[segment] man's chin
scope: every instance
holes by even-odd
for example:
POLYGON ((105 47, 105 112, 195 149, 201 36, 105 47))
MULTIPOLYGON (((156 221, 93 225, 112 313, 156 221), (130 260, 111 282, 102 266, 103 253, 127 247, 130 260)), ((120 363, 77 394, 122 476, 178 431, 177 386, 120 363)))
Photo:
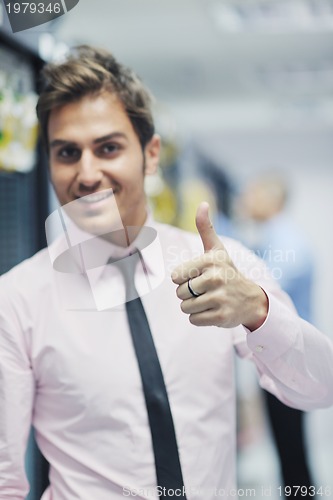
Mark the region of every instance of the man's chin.
POLYGON ((86 217, 72 217, 72 220, 78 228, 85 232, 95 236, 103 236, 123 229, 123 225, 121 221, 117 220, 104 220, 100 217, 89 216, 91 217, 84 216, 86 217))
POLYGON ((95 236, 103 236, 106 234, 112 233, 116 231, 123 230, 123 225, 115 222, 113 223, 111 222, 103 223, 93 220, 78 220, 76 223, 78 227, 87 233, 89 233, 95 236))
POLYGON ((66 204, 62 204, 62 210, 75 225, 83 231, 96 236, 101 236, 107 233, 123 229, 123 225, 116 201, 111 189, 102 192, 101 196, 106 196, 106 198, 92 200, 88 196, 74 200, 66 204))

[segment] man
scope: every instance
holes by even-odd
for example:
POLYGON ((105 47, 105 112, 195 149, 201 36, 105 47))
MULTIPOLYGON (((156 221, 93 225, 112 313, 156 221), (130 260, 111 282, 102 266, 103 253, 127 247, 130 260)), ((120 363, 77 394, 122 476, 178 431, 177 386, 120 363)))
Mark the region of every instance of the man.
POLYGON ((288 404, 305 409, 328 406, 333 402, 333 344, 312 326, 298 318, 288 298, 269 277, 263 263, 233 240, 220 241, 209 220, 207 203, 198 207, 197 220, 198 236, 154 222, 147 212, 144 191, 144 176, 153 174, 158 164, 160 138, 154 133, 149 95, 135 75, 121 65, 107 52, 83 46, 63 64, 48 66, 44 73, 46 83, 39 100, 37 111, 49 153, 51 180, 62 207, 56 214, 56 221, 65 233, 51 245, 2 277, 0 291, 2 308, 0 326, 1 401, 0 494, 2 499, 23 499, 28 490, 24 473, 23 459, 30 423, 34 426, 39 447, 50 464, 50 484, 42 500, 85 499, 111 500, 131 496, 141 498, 176 497, 209 500, 218 496, 235 496, 235 393, 233 369, 233 352, 252 358, 258 368, 262 385, 288 404), (136 337, 136 328, 140 330, 141 340, 136 337))

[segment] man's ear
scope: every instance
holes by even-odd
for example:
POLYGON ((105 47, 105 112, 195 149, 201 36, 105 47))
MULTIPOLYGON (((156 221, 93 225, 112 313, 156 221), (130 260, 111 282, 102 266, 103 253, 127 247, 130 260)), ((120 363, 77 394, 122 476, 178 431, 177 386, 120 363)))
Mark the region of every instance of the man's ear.
POLYGON ((152 175, 156 173, 159 164, 161 144, 161 139, 158 134, 154 134, 150 141, 149 141, 145 147, 144 153, 145 157, 145 175, 152 175))

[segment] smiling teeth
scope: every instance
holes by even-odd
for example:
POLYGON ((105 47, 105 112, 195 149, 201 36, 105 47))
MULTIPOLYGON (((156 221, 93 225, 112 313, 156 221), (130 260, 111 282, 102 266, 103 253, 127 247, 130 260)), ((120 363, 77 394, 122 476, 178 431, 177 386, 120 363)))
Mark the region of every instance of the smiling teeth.
POLYGON ((113 192, 109 192, 105 193, 94 193, 90 195, 85 196, 81 198, 80 197, 80 202, 89 203, 95 203, 105 199, 113 195, 113 192))

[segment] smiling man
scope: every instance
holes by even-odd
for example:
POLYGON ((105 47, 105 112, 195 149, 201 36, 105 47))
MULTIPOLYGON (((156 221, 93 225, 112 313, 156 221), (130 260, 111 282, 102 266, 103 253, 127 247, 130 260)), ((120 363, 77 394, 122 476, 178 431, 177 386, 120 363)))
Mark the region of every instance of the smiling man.
POLYGON ((130 496, 146 499, 163 497, 211 500, 219 495, 235 497, 235 385, 232 353, 254 360, 263 386, 289 405, 304 409, 329 406, 333 400, 333 346, 327 337, 298 317, 290 300, 272 280, 263 263, 234 240, 218 238, 210 222, 207 203, 199 205, 196 219, 198 236, 153 221, 147 210, 143 179, 157 170, 160 141, 154 130, 149 93, 134 73, 117 62, 109 52, 81 46, 62 64, 48 65, 44 71, 45 86, 36 107, 49 157, 51 181, 63 209, 80 238, 71 247, 72 235, 63 220, 64 237, 3 276, 0 281, 0 397, 2 404, 0 418, 0 499, 24 500, 28 490, 24 469, 24 454, 31 423, 34 427, 39 447, 50 464, 50 484, 42 498, 46 500, 115 500, 130 496), (54 248, 64 248, 63 240, 70 246, 53 261, 54 248), (62 256, 70 255, 73 265, 65 267, 62 256), (68 306, 63 298, 76 300, 76 307, 68 306), (110 306, 110 296, 118 298, 117 307, 110 306))
POLYGON ((78 225, 88 232, 112 233, 112 217, 114 213, 110 208, 110 197, 114 196, 124 226, 142 226, 146 218, 146 203, 143 186, 145 174, 154 174, 158 163, 159 139, 155 134, 143 148, 128 116, 124 111, 124 107, 115 94, 105 91, 95 95, 87 95, 79 101, 56 108, 50 115, 48 125, 48 139, 50 147, 50 170, 52 182, 59 200, 62 205, 81 198, 84 202, 75 204, 75 219, 78 225), (103 189, 113 189, 106 194, 99 194, 103 189))

